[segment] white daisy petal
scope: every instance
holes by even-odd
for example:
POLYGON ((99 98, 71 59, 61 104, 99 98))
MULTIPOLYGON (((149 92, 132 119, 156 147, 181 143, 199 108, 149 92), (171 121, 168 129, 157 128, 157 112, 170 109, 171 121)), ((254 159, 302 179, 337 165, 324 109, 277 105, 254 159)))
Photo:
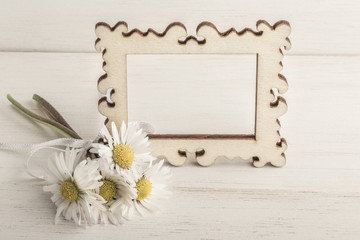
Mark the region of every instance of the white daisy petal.
POLYGON ((113 143, 114 147, 115 146, 121 143, 121 139, 120 139, 118 130, 114 122, 113 121, 111 125, 112 127, 112 137, 114 142, 113 143))
POLYGON ((57 167, 59 172, 62 176, 63 179, 69 179, 71 176, 72 175, 69 170, 67 165, 67 161, 68 162, 72 161, 68 159, 65 162, 64 154, 62 153, 60 153, 58 158, 55 161, 57 167))
POLYGON ((79 225, 81 224, 81 216, 79 219, 78 215, 78 211, 77 206, 75 206, 75 210, 71 212, 73 213, 70 213, 73 215, 71 216, 75 223, 79 225))
POLYGON ((63 212, 66 208, 67 209, 70 203, 65 201, 64 201, 58 206, 55 218, 55 223, 57 223, 59 217, 63 212))
MULTIPOLYGON (((126 138, 125 140, 126 132, 126 126, 124 120, 121 125, 120 132, 121 136, 120 141, 122 141, 118 144, 123 143, 121 144, 126 144, 126 138)), ((113 135, 114 139, 116 136, 113 135)))
POLYGON ((137 194, 137 198, 132 200, 132 206, 130 206, 126 212, 129 212, 135 210, 139 216, 144 216, 148 212, 154 212, 159 210, 163 200, 166 200, 170 195, 168 190, 166 190, 166 186, 171 174, 168 168, 163 166, 164 161, 160 161, 153 164, 150 163, 147 167, 140 167, 137 171, 133 171, 130 175, 133 179, 136 184, 137 194), (157 181, 152 181, 155 179, 157 181))
POLYGON ((134 208, 141 217, 145 217, 146 213, 146 208, 143 207, 141 203, 141 201, 134 200, 134 208))
POLYGON ((96 205, 92 204, 94 208, 93 207, 92 211, 97 218, 95 218, 95 222, 102 223, 106 222, 110 222, 113 224, 119 224, 124 222, 125 218, 123 217, 124 213, 125 205, 129 206, 132 201, 132 197, 136 196, 136 192, 134 188, 127 184, 126 180, 126 176, 120 174, 114 169, 110 169, 105 161, 101 166, 100 171, 102 175, 103 180, 101 182, 106 181, 105 189, 99 188, 99 194, 108 194, 108 189, 111 193, 111 186, 115 187, 115 192, 112 193, 113 195, 103 195, 104 199, 105 198, 109 200, 104 204, 105 208, 96 207, 96 205))
POLYGON ((47 192, 53 192, 57 191, 58 187, 58 184, 50 184, 52 185, 47 185, 43 187, 43 190, 47 192))
POLYGON ((91 221, 93 221, 92 217, 90 213, 90 208, 89 203, 84 200, 85 199, 81 199, 78 201, 79 207, 81 210, 83 217, 83 218, 86 222, 91 221))
POLYGON ((146 199, 144 199, 141 203, 144 208, 148 211, 150 212, 154 212, 159 211, 159 207, 156 205, 152 203, 146 199))
MULTIPOLYGON (((163 166, 163 161, 152 164, 156 159, 150 153, 148 136, 135 124, 129 123, 127 128, 123 121, 119 130, 113 122, 111 123, 112 133, 111 137, 109 132, 104 130, 102 132, 107 139, 106 144, 93 144, 91 152, 97 153, 100 157, 98 160, 103 180, 97 179, 104 183, 103 189, 100 186, 96 193, 103 194, 103 200, 107 199, 105 210, 95 204, 91 204, 94 219, 96 223, 101 223, 110 222, 117 225, 127 219, 131 218, 134 212, 143 215, 149 212, 156 211, 159 207, 158 200, 166 199, 169 195, 166 189, 166 184, 171 175, 169 169, 163 166), (137 183, 144 178, 151 183, 144 182, 137 188, 137 183), (119 143, 126 145, 118 148, 119 143), (110 186, 115 186, 116 192, 112 192, 114 188, 110 186), (103 190, 106 186, 107 191, 103 190), (130 164, 130 167, 126 167, 130 164)), ((88 182, 87 176, 79 175, 80 186, 83 187, 83 182, 88 182)), ((98 186, 94 183, 87 186, 94 189, 98 186)))
MULTIPOLYGON (((49 161, 48 164, 48 171, 45 177, 48 180, 46 181, 52 182, 50 183, 60 182, 64 180, 63 176, 62 176, 57 168, 55 161, 49 161), (54 182, 53 179, 56 179, 56 181, 54 182)), ((57 157, 56 154, 55 157, 57 157)))
MULTIPOLYGON (((129 122, 128 129, 123 121, 119 132, 117 127, 114 122, 111 123, 112 131, 112 136, 106 136, 112 141, 108 141, 108 144, 92 144, 93 149, 91 149, 91 152, 96 153, 102 158, 107 159, 110 169, 114 169, 120 174, 125 174, 134 167, 146 165, 155 159, 150 155, 149 143, 148 138, 142 130, 138 128, 136 124, 130 123, 129 122), (131 151, 133 155, 133 160, 125 159, 117 159, 117 162, 113 158, 113 148, 120 144, 123 144, 128 147, 131 151), (123 161, 130 161, 130 168, 123 168, 118 165, 118 163, 123 161)), ((118 154, 117 158, 121 157, 118 154)), ((108 131, 103 130, 104 133, 108 131)))
POLYGON ((99 149, 102 150, 106 150, 109 148, 107 147, 103 144, 99 143, 92 143, 92 146, 93 148, 89 150, 95 153, 97 153, 93 151, 99 151, 99 149))
POLYGON ((54 194, 51 198, 52 201, 56 203, 57 202, 60 200, 61 200, 61 196, 59 192, 58 192, 54 193, 54 194))
POLYGON ((105 137, 109 145, 111 146, 113 145, 113 141, 111 136, 106 126, 105 126, 101 129, 100 134, 103 135, 105 137))
POLYGON ((68 146, 65 152, 65 159, 68 161, 65 161, 65 163, 67 167, 67 169, 71 172, 73 172, 75 162, 77 151, 70 151, 69 147, 68 146))
POLYGON ((99 172, 99 163, 96 161, 84 160, 77 164, 74 169, 73 165, 80 154, 83 154, 77 150, 66 148, 65 154, 61 153, 49 161, 47 175, 45 179, 46 183, 42 190, 53 193, 51 199, 57 207, 57 212, 55 218, 56 223, 62 214, 66 220, 71 220, 78 224, 95 222, 93 221, 90 211, 90 204, 95 207, 101 208, 104 201, 99 195, 94 193, 96 187, 98 187, 103 183, 99 182, 101 176, 99 172))

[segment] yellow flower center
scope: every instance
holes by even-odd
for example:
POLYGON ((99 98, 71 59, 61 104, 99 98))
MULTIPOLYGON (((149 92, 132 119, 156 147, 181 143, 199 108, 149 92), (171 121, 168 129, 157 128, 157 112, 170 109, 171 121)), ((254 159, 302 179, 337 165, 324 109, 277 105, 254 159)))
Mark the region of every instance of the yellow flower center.
POLYGON ((134 155, 132 150, 127 146, 123 144, 118 144, 120 145, 116 145, 113 150, 113 158, 114 162, 120 166, 122 168, 126 169, 130 168, 132 164, 134 159, 134 155))
POLYGON ((99 195, 103 197, 106 201, 109 201, 113 199, 113 198, 116 194, 116 187, 115 183, 109 180, 102 180, 103 184, 99 189, 99 195))
POLYGON ((79 192, 77 188, 73 182, 69 181, 65 181, 61 184, 60 189, 60 193, 63 199, 69 202, 73 202, 77 200, 79 196, 79 192))
POLYGON ((141 178, 136 184, 135 189, 136 187, 137 192, 137 196, 136 200, 142 200, 148 197, 150 194, 152 190, 152 185, 150 181, 145 178, 141 178))

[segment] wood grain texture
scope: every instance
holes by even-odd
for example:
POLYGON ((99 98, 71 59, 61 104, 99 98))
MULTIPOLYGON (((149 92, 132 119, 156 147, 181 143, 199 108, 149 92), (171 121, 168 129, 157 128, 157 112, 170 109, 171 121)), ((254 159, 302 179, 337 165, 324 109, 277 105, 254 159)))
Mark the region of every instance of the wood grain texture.
POLYGON ((147 1, 143 0, 126 1, 122 0, 95 0, 89 1, 83 0, 75 1, 69 0, 57 1, 35 0, 2 0, 0 12, 0 27, 1 31, 0 50, 5 51, 27 51, 94 52, 94 27, 96 23, 102 21, 113 25, 120 21, 128 21, 130 29, 137 28, 143 31, 150 27, 160 31, 172 22, 179 21, 184 23, 190 34, 194 35, 198 24, 203 21, 214 22, 221 32, 233 27, 237 29, 248 27, 255 29, 256 20, 264 19, 273 24, 277 21, 284 19, 290 22, 293 29, 292 38, 294 49, 290 54, 317 54, 326 55, 333 54, 337 55, 342 54, 352 55, 360 53, 360 36, 359 25, 360 17, 358 13, 360 9, 358 2, 354 0, 339 1, 335 0, 304 1, 286 0, 269 1, 265 0, 254 1, 250 0, 202 0, 198 1, 186 0, 181 1, 171 0, 164 1, 160 0, 147 1))
MULTIPOLYGON (((266 167, 259 169, 251 167, 250 163, 238 159, 231 161, 220 159, 211 167, 200 167, 190 160, 181 168, 172 167, 174 177, 170 185, 173 195, 164 206, 164 211, 156 216, 131 221, 120 227, 109 226, 95 226, 85 229, 64 221, 54 226, 55 210, 49 195, 43 192, 39 183, 28 176, 24 168, 24 155, 0 151, 0 239, 110 239, 114 238, 135 239, 281 239, 358 239, 360 235, 359 221, 360 217, 360 116, 359 99, 360 79, 359 56, 287 56, 283 63, 284 72, 291 86, 285 96, 289 106, 288 113, 281 118, 282 124, 281 134, 286 137, 289 144, 287 152, 287 166, 281 169, 266 167)), ((83 138, 90 138, 96 135, 104 119, 97 111, 96 78, 101 75, 101 60, 98 54, 74 53, 0 53, 0 142, 14 142, 23 143, 44 141, 58 136, 32 123, 18 114, 6 100, 5 95, 10 92, 34 111, 38 108, 30 100, 32 93, 36 92, 50 101, 60 111, 83 138)), ((46 153, 38 153, 37 159, 42 165, 47 159, 46 153)))

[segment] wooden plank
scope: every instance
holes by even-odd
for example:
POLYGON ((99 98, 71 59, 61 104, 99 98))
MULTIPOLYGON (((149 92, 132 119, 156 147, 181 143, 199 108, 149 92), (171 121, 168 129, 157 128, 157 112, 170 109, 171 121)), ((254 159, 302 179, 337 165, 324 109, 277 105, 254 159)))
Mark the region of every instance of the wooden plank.
MULTIPOLYGON (((99 96, 96 85, 98 77, 103 74, 102 65, 101 54, 88 54, 90 53, 76 54, 67 53, 59 54, 37 53, 0 53, 0 63, 1 67, 0 76, 1 88, 0 93, 3 113, 1 117, 4 121, 5 126, 10 127, 14 127, 20 124, 21 131, 25 130, 34 135, 39 129, 38 125, 29 124, 29 121, 18 114, 13 108, 9 107, 9 103, 6 99, 6 94, 10 93, 16 99, 33 110, 38 110, 38 107, 32 99, 32 95, 36 93, 53 103, 78 133, 85 138, 96 136, 105 119, 99 115, 97 105, 99 96), (78 95, 84 96, 78 99, 78 95)), ((31 140, 31 136, 24 134, 30 137, 27 141, 31 140)), ((6 140, 11 141, 12 137, 6 140)))
MULTIPOLYGON (((289 148, 286 152, 288 162, 286 167, 278 169, 266 167, 260 169, 252 168, 249 162, 238 159, 231 161, 220 159, 212 167, 202 168, 189 161, 181 168, 172 168, 174 178, 170 185, 174 195, 164 205, 164 212, 146 219, 136 219, 118 227, 108 226, 96 226, 85 228, 74 227, 71 223, 63 221, 58 225, 54 225, 55 209, 47 194, 42 192, 41 184, 27 176, 24 167, 24 155, 0 151, 0 231, 2 239, 70 239, 77 238, 92 239, 120 237, 132 239, 154 238, 165 239, 296 239, 358 239, 360 232, 358 225, 360 218, 360 163, 359 159, 360 121, 360 100, 358 96, 360 69, 358 65, 360 57, 286 56, 283 62, 285 69, 281 72, 287 77, 290 87, 285 97, 289 107, 288 113, 282 117, 282 135, 287 138, 289 148)), ((58 136, 48 131, 42 134, 43 129, 20 116, 5 100, 5 94, 9 92, 34 110, 38 108, 29 100, 35 91, 45 97, 57 107, 80 134, 86 138, 95 137, 103 119, 96 108, 98 96, 96 89, 97 77, 102 74, 99 54, 35 53, 0 53, 0 60, 0 124, 1 142, 41 142, 58 136)), ((44 152, 35 156, 39 164, 46 162, 47 156, 44 152)))
POLYGON ((0 230, 3 239, 66 239, 81 238, 88 239, 111 238, 118 236, 127 239, 145 239, 149 238, 168 239, 232 239, 236 238, 259 239, 274 239, 285 240, 290 238, 307 239, 357 239, 360 233, 358 226, 360 202, 359 181, 359 168, 353 169, 326 168, 317 166, 302 169, 297 167, 288 166, 282 169, 267 168, 257 169, 237 162, 229 164, 217 162, 213 167, 203 168, 190 165, 179 168, 173 168, 174 178, 171 187, 173 194, 169 201, 164 204, 162 213, 145 219, 134 219, 119 227, 109 226, 94 226, 86 228, 77 227, 63 220, 57 226, 53 223, 55 211, 49 195, 43 192, 40 185, 25 175, 20 157, 10 154, 1 154, 2 159, 0 180, 3 186, 0 194, 1 218, 0 230))
POLYGON ((279 20, 287 20, 291 23, 293 31, 290 37, 293 44, 293 49, 290 54, 320 54, 333 55, 344 54, 351 55, 360 53, 360 32, 356 31, 360 17, 359 13, 360 7, 358 1, 354 0, 340 1, 335 0, 305 1, 290 1, 283 0, 271 1, 261 0, 257 1, 247 0, 242 1, 232 0, 207 0, 193 1, 189 0, 179 1, 172 0, 164 1, 135 1, 131 0, 121 1, 108 0, 80 1, 73 1, 69 0, 57 1, 36 0, 32 1, 20 0, 3 0, 0 12, 0 27, 2 31, 0 45, 0 50, 5 51, 93 52, 95 38, 94 29, 97 22, 103 21, 112 25, 121 20, 128 22, 130 29, 137 28, 144 31, 151 26, 157 31, 163 31, 169 23, 176 21, 183 22, 188 28, 189 34, 195 34, 196 26, 203 21, 209 21, 214 23, 220 31, 225 31, 232 27, 239 29, 246 27, 255 28, 256 20, 263 19, 272 24, 279 20))

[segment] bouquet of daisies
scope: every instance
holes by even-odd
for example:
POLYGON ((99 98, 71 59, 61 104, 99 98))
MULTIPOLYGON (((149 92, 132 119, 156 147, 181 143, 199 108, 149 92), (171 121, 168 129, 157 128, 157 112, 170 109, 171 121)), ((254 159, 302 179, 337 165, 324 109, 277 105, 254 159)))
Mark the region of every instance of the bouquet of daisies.
MULTIPOLYGON (((119 224, 130 219, 135 215, 142 216, 159 209, 162 200, 166 199, 170 193, 166 188, 166 184, 171 176, 169 168, 164 166, 164 160, 159 161, 152 156, 149 148, 150 144, 146 133, 137 122, 127 124, 123 123, 119 129, 115 123, 111 123, 111 133, 105 125, 96 140, 81 147, 69 144, 59 144, 66 147, 49 159, 44 178, 44 191, 52 193, 51 199, 57 207, 55 222, 61 217, 79 224, 93 224, 104 223, 119 224)), ((63 142, 69 138, 80 139, 79 135, 74 131, 54 107, 38 95, 33 97, 41 106, 48 118, 40 116, 28 110, 9 95, 8 98, 15 108, 34 121, 45 124, 66 137, 63 142)))

